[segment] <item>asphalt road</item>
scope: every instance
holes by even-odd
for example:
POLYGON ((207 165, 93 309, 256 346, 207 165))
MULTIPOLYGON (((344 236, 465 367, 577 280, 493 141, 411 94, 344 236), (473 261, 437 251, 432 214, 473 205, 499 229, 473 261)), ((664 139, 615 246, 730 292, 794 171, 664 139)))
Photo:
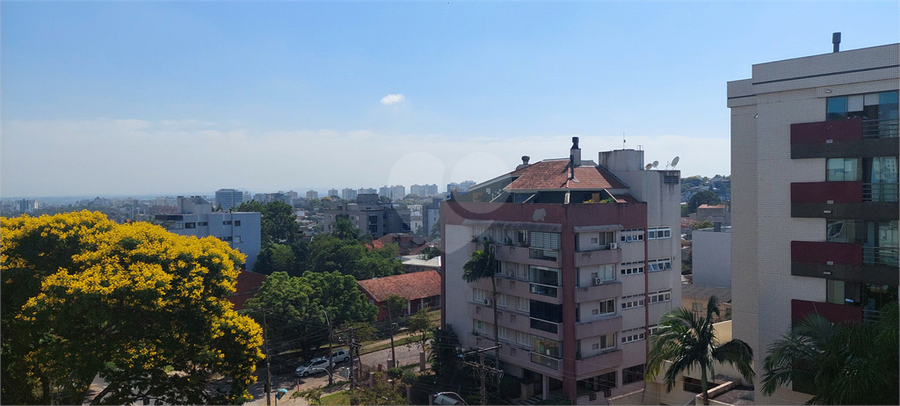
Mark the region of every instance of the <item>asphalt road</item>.
MULTIPOLYGON (((322 373, 316 374, 302 379, 291 372, 286 374, 272 375, 272 384, 271 405, 276 405, 275 395, 279 389, 283 388, 289 391, 277 404, 295 406, 308 406, 307 400, 300 398, 289 399, 292 393, 325 386, 328 384, 328 373, 322 373)), ((245 405, 260 406, 266 406, 265 382, 266 378, 266 370, 261 368, 257 372, 257 382, 250 387, 250 392, 254 399, 245 405)), ((419 363, 419 356, 420 348, 417 344, 410 347, 403 345, 397 345, 394 349, 400 366, 404 366, 419 363)), ((364 365, 373 368, 377 368, 379 364, 386 368, 391 354, 391 348, 381 350, 361 355, 360 359, 364 365)), ((349 362, 337 363, 333 372, 334 382, 345 382, 348 380, 343 377, 341 371, 349 368, 349 362)), ((354 368, 358 368, 359 360, 355 360, 354 368)), ((343 388, 335 388, 336 392, 343 388)), ((344 371, 343 376, 349 375, 344 371)))

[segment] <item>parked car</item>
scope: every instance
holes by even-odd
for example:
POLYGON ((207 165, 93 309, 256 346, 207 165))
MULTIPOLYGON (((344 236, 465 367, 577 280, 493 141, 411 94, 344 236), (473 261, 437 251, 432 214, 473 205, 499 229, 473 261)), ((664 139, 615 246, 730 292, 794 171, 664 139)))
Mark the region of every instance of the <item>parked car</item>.
POLYGON ((342 350, 337 350, 332 353, 332 358, 334 363, 349 361, 350 357, 350 356, 347 350, 346 350, 340 349, 342 350))
POLYGON ((299 376, 306 377, 312 374, 323 372, 329 367, 329 360, 325 358, 315 358, 307 363, 296 368, 295 372, 299 376))

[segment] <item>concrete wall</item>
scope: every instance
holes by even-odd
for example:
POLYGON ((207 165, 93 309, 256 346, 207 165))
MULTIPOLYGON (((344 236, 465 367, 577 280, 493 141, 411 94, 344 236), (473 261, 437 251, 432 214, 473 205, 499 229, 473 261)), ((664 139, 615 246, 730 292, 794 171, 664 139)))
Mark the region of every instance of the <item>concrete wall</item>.
POLYGON ((716 232, 712 229, 704 229, 702 230, 694 230, 692 242, 692 269, 693 275, 692 284, 700 286, 708 286, 731 287, 731 233, 724 231, 716 232))

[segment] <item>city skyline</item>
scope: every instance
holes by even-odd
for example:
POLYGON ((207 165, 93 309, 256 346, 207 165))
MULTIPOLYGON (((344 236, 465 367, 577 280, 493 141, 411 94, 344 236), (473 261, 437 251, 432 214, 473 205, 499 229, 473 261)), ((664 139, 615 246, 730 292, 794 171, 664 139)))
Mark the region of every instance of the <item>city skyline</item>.
POLYGON ((297 191, 421 184, 439 185, 471 179, 479 183, 514 169, 524 154, 533 162, 560 157, 555 146, 580 136, 585 159, 596 160, 598 151, 639 147, 662 168, 677 155, 682 176, 730 175, 729 111, 723 101, 726 81, 748 76, 753 63, 831 52, 831 33, 843 32, 842 51, 898 42, 898 4, 894 2, 639 3, 318 3, 296 2, 229 3, 127 2, 82 3, 4 2, 0 7, 3 148, 0 169, 0 197, 123 195, 166 195, 231 188, 261 192, 292 189, 297 191))

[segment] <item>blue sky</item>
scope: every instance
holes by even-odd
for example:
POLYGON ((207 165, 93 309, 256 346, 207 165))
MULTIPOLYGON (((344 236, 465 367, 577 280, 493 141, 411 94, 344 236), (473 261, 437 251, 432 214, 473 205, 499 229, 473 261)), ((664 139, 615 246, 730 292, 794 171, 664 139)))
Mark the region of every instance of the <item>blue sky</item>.
POLYGON ((511 170, 525 154, 534 160, 567 157, 572 135, 580 137, 584 157, 595 159, 598 151, 621 148, 643 146, 647 160, 665 163, 678 154, 683 175, 730 174, 729 112, 725 100, 726 81, 749 78, 752 64, 831 52, 831 33, 843 32, 843 50, 900 42, 900 2, 874 2, 476 2, 188 2, 4 2, 0 4, 0 78, 2 82, 2 152, 0 197, 209 193, 220 188, 238 188, 258 192, 436 183, 467 180, 483 181, 511 170))

